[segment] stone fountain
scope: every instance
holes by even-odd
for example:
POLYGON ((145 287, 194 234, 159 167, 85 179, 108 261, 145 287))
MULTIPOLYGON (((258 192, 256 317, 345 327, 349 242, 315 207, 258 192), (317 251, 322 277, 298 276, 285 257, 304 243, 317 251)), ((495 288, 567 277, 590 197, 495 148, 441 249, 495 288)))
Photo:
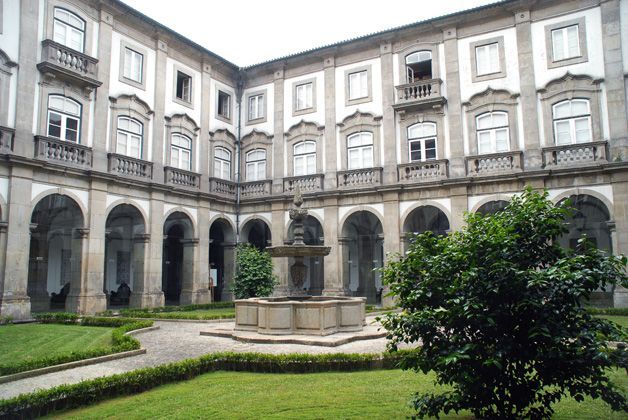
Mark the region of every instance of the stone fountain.
POLYGON ((331 296, 310 296, 305 293, 303 287, 307 274, 307 266, 303 263, 304 257, 325 256, 330 253, 331 247, 319 245, 306 245, 303 240, 304 233, 303 222, 308 213, 307 209, 301 208, 303 200, 300 190, 296 189, 293 201, 294 206, 288 213, 294 225, 294 244, 266 248, 272 258, 284 258, 293 257, 294 261, 289 270, 289 296, 242 299, 235 301, 236 315, 235 330, 246 331, 254 331, 260 334, 283 335, 293 334, 304 335, 318 335, 323 336, 340 332, 351 332, 362 331, 365 321, 365 298, 359 297, 331 296))

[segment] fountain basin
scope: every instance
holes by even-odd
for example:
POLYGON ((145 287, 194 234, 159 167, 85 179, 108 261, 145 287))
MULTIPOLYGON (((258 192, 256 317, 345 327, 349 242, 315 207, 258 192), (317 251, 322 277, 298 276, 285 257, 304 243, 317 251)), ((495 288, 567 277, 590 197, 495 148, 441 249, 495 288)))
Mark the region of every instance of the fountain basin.
POLYGON ((351 332, 362 331, 365 321, 365 309, 366 299, 362 297, 324 296, 298 296, 296 297, 272 297, 243 299, 235 301, 236 318, 235 330, 248 331, 254 331, 261 334, 276 335, 287 335, 291 334, 324 336, 340 332, 351 332))

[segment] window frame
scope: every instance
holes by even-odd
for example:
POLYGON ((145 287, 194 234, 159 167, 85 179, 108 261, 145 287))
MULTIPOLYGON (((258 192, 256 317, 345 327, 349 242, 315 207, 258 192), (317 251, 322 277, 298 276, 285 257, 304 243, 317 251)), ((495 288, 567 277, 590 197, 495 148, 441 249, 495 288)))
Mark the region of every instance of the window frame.
POLYGON ((438 127, 436 123, 431 121, 426 121, 422 122, 418 122, 414 124, 410 125, 405 128, 406 132, 406 136, 408 145, 408 162, 412 163, 419 162, 424 162, 437 160, 439 159, 438 142, 438 127), (416 137, 411 138, 409 134, 411 128, 417 125, 424 125, 426 124, 433 125, 434 129, 434 134, 432 135, 416 137), (421 143, 421 160, 412 160, 412 143, 421 143), (425 142, 430 140, 434 140, 434 146, 435 158, 427 158, 426 150, 427 150, 425 142))
POLYGON ((373 133, 369 131, 358 131, 352 133, 347 136, 346 145, 347 143, 347 160, 346 164, 347 166, 347 170, 357 170, 375 167, 375 141, 373 133), (362 144, 355 146, 350 146, 349 143, 352 137, 365 135, 363 134, 368 134, 371 140, 370 144, 362 144), (355 167, 351 167, 351 151, 358 151, 363 152, 359 154, 360 160, 359 166, 355 167), (370 155, 371 165, 365 165, 364 158, 364 151, 368 150, 369 148, 371 156, 370 155))
POLYGON ((213 177, 216 178, 231 181, 232 177, 232 151, 222 146, 214 146, 214 151, 213 158, 214 156, 213 165, 213 177), (218 157, 216 152, 220 150, 223 151, 229 156, 228 160, 221 157, 218 157), (223 171, 226 165, 229 174, 227 178, 223 177, 223 171), (219 175, 217 173, 217 168, 220 167, 219 175))
POLYGON ((588 61, 588 53, 586 31, 586 20, 584 16, 581 17, 545 26, 545 40, 546 46, 547 68, 554 68, 582 63, 588 61), (575 25, 578 27, 579 56, 570 57, 558 60, 554 59, 553 36, 553 32, 557 30, 564 29, 575 25))
POLYGON ((139 47, 124 40, 121 40, 120 45, 120 57, 119 76, 118 80, 126 84, 130 85, 139 89, 146 90, 146 68, 147 50, 139 47), (141 64, 141 82, 127 77, 124 74, 126 59, 126 50, 128 49, 142 57, 141 64))
POLYGON ((372 95, 372 65, 364 65, 366 66, 355 67, 345 70, 344 74, 345 76, 344 80, 345 82, 345 105, 348 106, 355 105, 363 103, 371 102, 373 100, 372 95), (367 92, 366 96, 355 98, 351 98, 351 86, 350 81, 352 74, 366 73, 366 88, 367 92))
POLYGON ((46 136, 64 141, 67 141, 72 143, 81 144, 81 138, 82 110, 83 106, 80 102, 66 96, 58 94, 49 94, 46 106, 46 136), (75 103, 79 109, 78 116, 70 113, 50 107, 50 102, 52 98, 63 98, 64 101, 69 101, 75 103), (50 112, 58 113, 61 117, 60 134, 58 138, 50 134, 50 112), (76 141, 70 140, 64 137, 67 132, 67 121, 68 117, 77 120, 76 141))
POLYGON ((169 166, 176 169, 188 171, 192 172, 193 162, 193 149, 194 145, 193 142, 194 140, 188 136, 180 132, 175 132, 170 135, 170 143, 169 166), (188 168, 184 168, 180 166, 181 160, 180 158, 181 154, 179 153, 178 161, 179 165, 174 165, 173 154, 174 149, 181 151, 189 151, 189 163, 188 168), (184 138, 189 141, 191 147, 187 148, 182 146, 173 144, 173 139, 176 137, 184 138))
POLYGON ((267 89, 253 91, 246 93, 245 98, 247 106, 247 112, 246 125, 250 125, 262 123, 267 121, 268 100, 267 89), (263 106, 261 114, 254 118, 250 118, 251 116, 251 110, 250 105, 251 99, 256 97, 260 97, 263 101, 263 106))
POLYGON ((216 118, 225 122, 231 123, 231 119, 233 112, 233 104, 232 97, 233 97, 232 93, 220 88, 216 88, 216 118), (221 94, 226 95, 229 101, 228 108, 228 115, 221 114, 220 100, 221 94))
POLYGON ((87 30, 87 21, 77 14, 70 10, 64 7, 54 6, 52 10, 52 34, 51 39, 55 42, 73 50, 81 53, 85 53, 85 50, 87 38, 86 36, 87 30), (81 48, 77 49, 73 48, 69 43, 67 39, 67 31, 65 42, 61 42, 55 38, 56 30, 57 23, 64 25, 81 33, 81 48), (59 18, 56 17, 56 11, 59 10, 65 12, 73 16, 84 24, 82 29, 75 26, 68 22, 63 21, 59 18))
MULTIPOLYGON (((115 153, 124 156, 130 157, 136 159, 142 159, 143 155, 144 139, 144 124, 140 121, 130 116, 126 115, 119 115, 116 120, 116 142, 115 153), (129 137, 139 137, 139 145, 138 152, 139 156, 133 156, 128 153, 121 153, 119 149, 119 136, 121 132, 125 134, 129 137), (140 133, 138 134, 129 130, 123 129, 120 128, 120 119, 126 119, 134 122, 140 125, 140 133)), ((129 148, 127 139, 127 152, 129 148)))
POLYGON ((174 63, 173 68, 173 88, 172 101, 176 103, 192 109, 194 108, 194 85, 195 87, 194 73, 189 69, 180 66, 174 63), (179 73, 185 76, 187 76, 190 82, 189 90, 190 100, 188 101, 183 98, 177 97, 177 90, 179 77, 179 73))
POLYGON ((506 77, 507 75, 507 70, 505 57, 504 38, 503 36, 500 36, 484 39, 470 43, 470 50, 472 82, 474 83, 506 77), (497 44, 498 59, 499 67, 499 71, 483 74, 478 74, 477 49, 491 45, 493 44, 497 44))
POLYGON ((293 93, 292 97, 293 101, 292 105, 293 111, 293 116, 303 115, 306 114, 316 112, 317 106, 317 99, 316 90, 317 92, 316 78, 310 78, 293 82, 292 89, 293 93), (300 86, 309 85, 307 84, 311 84, 312 88, 312 102, 311 106, 301 109, 297 109, 297 91, 300 86))
POLYGON ((488 111, 475 115, 476 139, 477 155, 483 155, 507 153, 511 151, 510 128, 510 117, 507 111, 499 110, 492 111, 488 111), (498 126, 492 126, 488 128, 478 128, 480 118, 484 118, 490 115, 491 117, 495 114, 503 114, 506 121, 506 125, 498 126), (497 146, 496 135, 497 131, 506 129, 506 150, 497 150, 497 146), (491 144, 491 150, 487 152, 480 151, 480 135, 483 133, 489 133, 489 137, 491 144))
POLYGON ((317 144, 315 140, 303 140, 297 142, 292 146, 293 168, 293 176, 306 176, 313 175, 317 173, 317 144), (313 146, 314 152, 307 152, 297 153, 296 150, 298 146, 313 146), (297 173, 297 159, 302 157, 305 164, 303 167, 303 173, 297 173), (314 163, 314 167, 312 172, 308 172, 308 158, 313 158, 314 163))
POLYGON ((592 120, 591 103, 590 99, 586 98, 573 98, 571 99, 564 99, 554 103, 551 106, 551 110, 554 146, 565 146, 590 143, 594 141, 592 120), (567 102, 571 104, 576 101, 581 102, 585 102, 587 105, 588 114, 582 114, 574 116, 570 115, 569 117, 555 118, 554 114, 555 112, 555 108, 560 105, 567 102), (578 142, 576 138, 576 134, 575 121, 586 118, 588 123, 589 139, 588 141, 578 142), (570 142, 566 143, 558 143, 557 130, 557 122, 569 121, 569 126, 570 142))
POLYGON ((266 149, 260 148, 255 148, 250 150, 245 153, 245 182, 253 182, 266 180, 267 176, 267 168, 268 170, 267 162, 268 154, 266 149), (249 160, 250 155, 257 152, 263 152, 265 158, 254 160, 249 160), (261 161, 264 165, 263 169, 264 177, 262 178, 258 178, 261 161), (251 179, 249 171, 249 165, 252 165, 255 169, 254 174, 256 175, 251 179))

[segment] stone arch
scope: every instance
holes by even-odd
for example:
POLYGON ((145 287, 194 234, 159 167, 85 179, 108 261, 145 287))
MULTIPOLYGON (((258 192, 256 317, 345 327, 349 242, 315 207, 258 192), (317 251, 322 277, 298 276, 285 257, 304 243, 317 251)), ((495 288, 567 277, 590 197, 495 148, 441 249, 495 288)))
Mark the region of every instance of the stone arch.
POLYGON ((562 192, 551 199, 554 204, 558 204, 565 199, 575 195, 588 195, 593 197, 601 201, 605 206, 609 214, 610 219, 614 220, 615 217, 614 212, 614 207, 613 203, 610 198, 603 194, 598 191, 588 188, 573 188, 562 192))
POLYGON ((149 226, 148 225, 150 221, 149 217, 143 208, 137 204, 134 200, 127 198, 122 198, 116 200, 110 204, 107 208, 105 212, 106 217, 108 217, 112 210, 121 205, 125 204, 134 207, 140 214, 143 220, 142 220, 145 226, 149 226))
POLYGON ((194 274, 196 270, 197 259, 195 253, 199 240, 195 235, 196 231, 194 220, 185 209, 175 208, 165 214, 163 225, 163 252, 162 289, 167 304, 191 303, 194 284, 194 274))
POLYGON ((232 300, 232 296, 230 288, 235 266, 235 256, 236 232, 234 224, 227 218, 221 215, 218 215, 211 219, 208 235, 209 235, 209 270, 211 282, 210 287, 213 291, 213 296, 214 300, 223 301, 232 300))
POLYGON ((73 192, 67 189, 60 187, 53 187, 36 195, 31 201, 31 209, 33 209, 41 200, 47 196, 56 194, 61 195, 67 196, 75 202, 80 209, 82 213, 83 220, 87 220, 88 211, 80 197, 79 197, 73 192))
POLYGON ((441 207, 429 205, 422 205, 416 207, 411 211, 407 215, 403 220, 402 228, 403 234, 402 241, 405 247, 411 240, 414 233, 422 233, 430 231, 437 235, 445 235, 451 230, 451 223, 449 218, 446 213, 442 211, 441 207))
POLYGON ((189 218, 191 225, 191 237, 198 238, 199 234, 196 219, 190 212, 189 210, 183 207, 177 206, 167 211, 164 215, 162 220, 165 222, 172 214, 178 212, 183 213, 189 218))
POLYGON ((490 202, 497 201, 505 201, 509 202, 513 196, 501 193, 497 193, 499 194, 494 194, 484 197, 474 204, 468 213, 476 213, 480 207, 490 202))
POLYGON ((435 207, 442 211, 450 222, 451 226, 452 216, 451 211, 445 206, 441 203, 437 201, 433 200, 425 200, 413 204, 404 211, 400 218, 400 225, 402 229, 408 217, 415 209, 426 206, 430 206, 435 207))
POLYGON ((399 75, 399 84, 404 84, 408 83, 406 75, 406 57, 414 52, 425 51, 431 51, 432 71, 432 79, 436 79, 441 78, 438 42, 432 42, 426 41, 424 42, 417 42, 407 46, 401 50, 398 51, 399 75))
POLYGON ((370 212, 374 214, 378 219, 382 226, 384 225, 384 219, 383 215, 380 211, 369 205, 357 205, 359 206, 352 207, 350 211, 349 211, 339 220, 339 226, 342 230, 342 227, 348 218, 353 214, 357 212, 364 211, 370 212))
POLYGON ((271 224, 267 222, 263 217, 254 216, 249 218, 244 222, 242 223, 242 227, 240 233, 240 242, 250 243, 258 249, 264 249, 271 244, 272 234, 270 228, 271 224))

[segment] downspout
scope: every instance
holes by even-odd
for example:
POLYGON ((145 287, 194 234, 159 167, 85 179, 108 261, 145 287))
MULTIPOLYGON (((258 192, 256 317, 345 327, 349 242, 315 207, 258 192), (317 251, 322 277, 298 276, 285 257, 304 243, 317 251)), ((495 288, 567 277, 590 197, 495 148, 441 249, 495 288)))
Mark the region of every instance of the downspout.
POLYGON ((236 244, 240 244, 240 211, 241 185, 241 170, 240 172, 241 164, 241 110, 243 90, 244 81, 243 78, 243 71, 241 68, 238 73, 238 77, 236 91, 237 117, 236 138, 236 169, 235 173, 236 191, 236 244))

